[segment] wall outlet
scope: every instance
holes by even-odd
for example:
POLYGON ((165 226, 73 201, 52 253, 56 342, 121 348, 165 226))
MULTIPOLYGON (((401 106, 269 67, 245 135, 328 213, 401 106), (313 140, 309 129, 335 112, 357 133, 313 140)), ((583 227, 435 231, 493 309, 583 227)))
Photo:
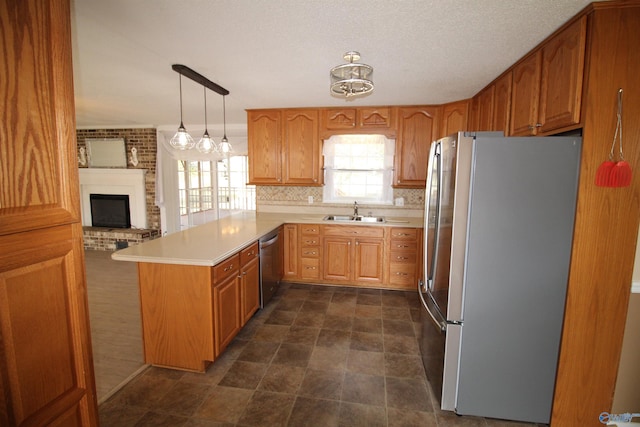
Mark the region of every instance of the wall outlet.
POLYGON ((398 206, 404 206, 404 198, 402 197, 400 197, 395 199, 395 205, 398 206))
POLYGON ((313 196, 308 196, 308 204, 313 204, 314 200, 313 196))

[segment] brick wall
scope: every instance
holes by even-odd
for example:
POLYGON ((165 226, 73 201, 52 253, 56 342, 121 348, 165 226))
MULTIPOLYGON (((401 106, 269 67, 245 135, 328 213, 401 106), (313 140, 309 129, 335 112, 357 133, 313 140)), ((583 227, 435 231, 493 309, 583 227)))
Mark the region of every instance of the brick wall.
POLYGON ((133 128, 129 129, 82 129, 76 130, 77 143, 78 147, 78 156, 80 147, 86 147, 85 139, 103 139, 124 138, 127 158, 131 156, 131 148, 136 146, 137 152, 137 157, 139 162, 136 167, 128 163, 127 168, 146 169, 146 194, 147 224, 148 228, 158 230, 160 229, 160 210, 155 204, 156 159, 157 143, 156 128, 133 128))

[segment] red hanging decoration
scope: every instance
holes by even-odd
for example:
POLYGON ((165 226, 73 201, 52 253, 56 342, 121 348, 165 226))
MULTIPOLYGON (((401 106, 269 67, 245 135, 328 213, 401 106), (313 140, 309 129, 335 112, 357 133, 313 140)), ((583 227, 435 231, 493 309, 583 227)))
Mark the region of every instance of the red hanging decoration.
POLYGON ((613 140, 608 160, 602 163, 596 171, 595 185, 603 187, 625 187, 631 185, 632 175, 632 170, 628 162, 624 161, 622 141, 622 99, 623 91, 620 87, 618 91, 618 101, 617 122, 613 140), (619 147, 618 160, 614 162, 614 152, 616 141, 619 137, 619 147))

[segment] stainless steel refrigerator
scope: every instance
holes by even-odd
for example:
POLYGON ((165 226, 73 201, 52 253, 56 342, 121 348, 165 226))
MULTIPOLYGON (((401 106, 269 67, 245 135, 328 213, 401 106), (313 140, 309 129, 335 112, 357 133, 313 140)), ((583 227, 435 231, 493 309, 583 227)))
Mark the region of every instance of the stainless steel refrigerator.
POLYGON ((581 137, 504 137, 498 133, 478 132, 453 135, 434 142, 430 148, 425 199, 425 277, 418 285, 418 293, 424 308, 421 312, 422 329, 420 346, 427 376, 443 408, 461 414, 548 424, 550 419, 564 311, 574 224, 581 144, 581 137))

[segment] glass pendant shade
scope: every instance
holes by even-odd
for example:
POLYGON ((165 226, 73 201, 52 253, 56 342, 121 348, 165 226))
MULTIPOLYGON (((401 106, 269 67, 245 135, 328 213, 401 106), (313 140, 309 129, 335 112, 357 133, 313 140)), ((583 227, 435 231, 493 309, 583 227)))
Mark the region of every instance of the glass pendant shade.
POLYGON ((186 130, 184 126, 181 121, 180 126, 176 134, 171 138, 170 143, 171 146, 177 149, 183 150, 187 150, 193 148, 195 144, 195 142, 191 136, 186 130))
POLYGON ((172 137, 170 141, 170 145, 174 148, 181 150, 187 150, 192 148, 195 146, 195 142, 186 130, 183 124, 182 113, 182 101, 181 74, 180 77, 180 112, 181 120, 179 128, 176 134, 172 137))
POLYGON ((221 141, 219 145, 218 151, 222 154, 230 154, 233 150, 232 146, 228 141, 226 137, 227 136, 224 136, 221 141))
POLYGON ((217 151, 215 141, 209 136, 208 131, 205 130, 204 136, 200 139, 196 145, 196 148, 200 153, 207 154, 213 153, 217 151))
POLYGON ((354 62, 360 60, 360 53, 353 51, 344 54, 343 58, 350 62, 332 68, 330 72, 331 83, 330 90, 333 95, 343 96, 348 97, 366 94, 372 91, 374 87, 373 82, 371 79, 373 71, 371 66, 354 62))

